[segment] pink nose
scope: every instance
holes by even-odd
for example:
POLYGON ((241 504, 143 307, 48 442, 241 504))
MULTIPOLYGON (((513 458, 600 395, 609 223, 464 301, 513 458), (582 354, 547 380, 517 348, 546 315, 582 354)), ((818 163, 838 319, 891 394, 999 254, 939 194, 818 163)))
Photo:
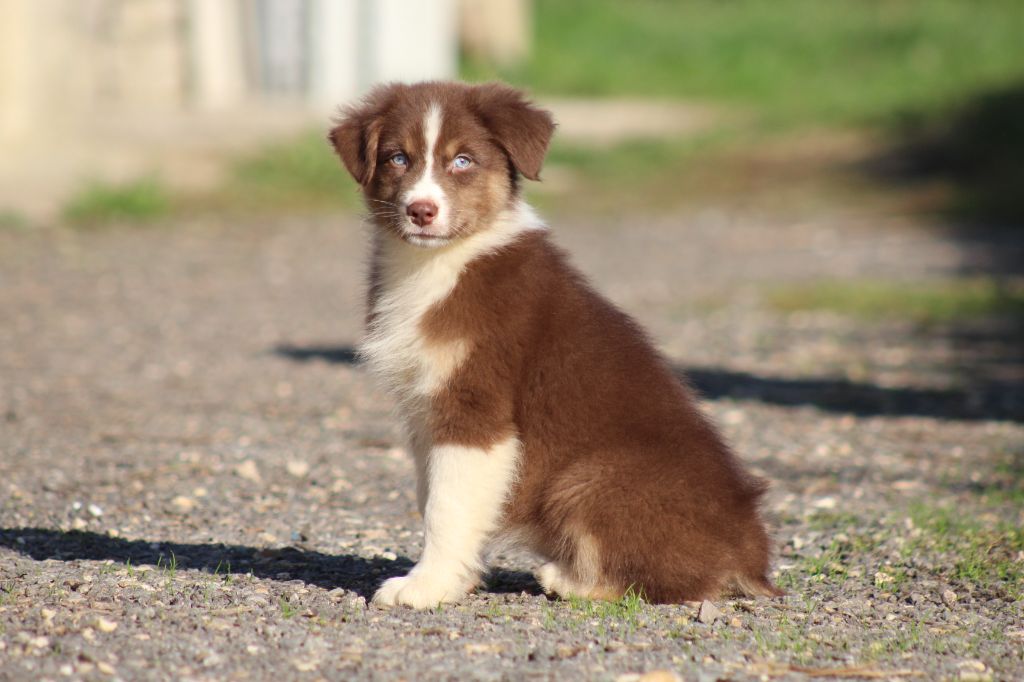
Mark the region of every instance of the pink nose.
POLYGON ((412 203, 407 207, 406 212, 414 224, 422 227, 431 224, 437 215, 438 208, 434 201, 424 200, 422 201, 416 201, 412 203))

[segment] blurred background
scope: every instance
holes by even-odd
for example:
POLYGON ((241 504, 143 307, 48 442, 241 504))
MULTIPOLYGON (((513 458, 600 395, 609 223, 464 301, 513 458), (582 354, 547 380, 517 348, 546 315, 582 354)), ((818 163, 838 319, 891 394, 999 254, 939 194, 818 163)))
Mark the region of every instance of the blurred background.
POLYGON ((77 0, 4 0, 0 7, 0 222, 7 233, 90 234, 102 228, 177 227, 210 223, 246 226, 262 220, 359 220, 359 195, 323 140, 332 115, 379 81, 435 78, 502 79, 526 88, 554 112, 560 126, 541 183, 529 186, 529 198, 563 227, 563 237, 597 272, 674 259, 634 304, 659 320, 656 298, 703 311, 745 305, 789 323, 832 317, 847 324, 901 324, 912 331, 906 343, 936 344, 936 358, 925 367, 910 347, 887 358, 834 355, 824 366, 842 381, 911 371, 926 385, 964 387, 965 410, 1017 415, 1021 400, 1022 227, 1024 211, 1024 4, 1015 0, 774 0, 635 0, 77 0), (694 254, 714 272, 679 294, 672 291, 694 254), (572 227, 589 223, 617 225, 608 244, 572 227), (643 237, 652 222, 672 227, 643 237))

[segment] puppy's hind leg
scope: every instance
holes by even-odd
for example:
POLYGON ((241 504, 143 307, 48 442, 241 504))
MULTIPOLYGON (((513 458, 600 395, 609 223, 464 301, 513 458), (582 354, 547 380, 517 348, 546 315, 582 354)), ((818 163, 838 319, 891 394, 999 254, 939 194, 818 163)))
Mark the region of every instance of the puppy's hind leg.
POLYGON ((387 579, 375 595, 372 602, 382 605, 407 605, 416 608, 426 608, 459 599, 475 586, 483 567, 481 557, 484 543, 498 526, 506 499, 514 479, 519 456, 519 441, 513 437, 485 449, 456 445, 439 445, 430 449, 422 472, 427 478, 424 512, 424 550, 420 560, 407 576, 387 579))
POLYGON ((625 590, 611 585, 602 575, 600 569, 600 562, 596 540, 584 533, 576 536, 572 565, 559 561, 553 561, 543 564, 534 575, 546 593, 555 594, 563 598, 578 597, 588 599, 617 600, 624 594, 625 590))

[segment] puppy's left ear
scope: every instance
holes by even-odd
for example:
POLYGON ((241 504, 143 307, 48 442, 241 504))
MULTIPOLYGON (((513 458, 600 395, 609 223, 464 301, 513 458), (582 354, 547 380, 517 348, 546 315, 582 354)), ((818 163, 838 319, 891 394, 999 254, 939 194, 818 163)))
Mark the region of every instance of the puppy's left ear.
POLYGON ((383 117, 401 86, 393 85, 378 86, 357 105, 344 109, 336 125, 328 134, 328 139, 340 157, 346 168, 361 186, 366 187, 371 181, 375 172, 377 161, 377 146, 381 131, 383 117))
POLYGON ((525 177, 531 180, 539 180, 540 172, 555 126, 552 116, 548 111, 536 107, 526 99, 521 91, 500 83, 490 83, 473 87, 474 109, 484 125, 492 134, 495 140, 506 152, 515 168, 525 177))

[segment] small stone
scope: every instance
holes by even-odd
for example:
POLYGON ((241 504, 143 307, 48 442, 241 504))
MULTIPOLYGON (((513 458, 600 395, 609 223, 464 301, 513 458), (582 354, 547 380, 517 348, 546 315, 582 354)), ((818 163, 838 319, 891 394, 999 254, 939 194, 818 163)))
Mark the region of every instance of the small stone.
POLYGON ((246 652, 251 655, 258 655, 260 652, 260 647, 253 645, 246 645, 246 652))
POLYGON ((49 638, 42 636, 39 636, 29 639, 28 644, 33 647, 38 648, 45 648, 49 646, 50 642, 49 638))
POLYGON ((47 608, 43 608, 40 612, 40 616, 41 615, 45 621, 49 621, 53 619, 56 615, 55 611, 47 608))
POLYGON ((69 664, 64 664, 59 667, 58 672, 63 676, 70 676, 74 673, 73 667, 69 664))
POLYGON ((300 460, 291 460, 286 463, 286 471, 291 475, 297 478, 304 478, 308 473, 310 468, 308 463, 300 460))
POLYGON ((89 504, 87 508, 88 513, 92 516, 97 518, 102 516, 104 512, 102 508, 95 504, 89 504))
POLYGON ((643 674, 638 678, 638 682, 681 682, 681 678, 672 671, 664 670, 655 670, 643 674))
POLYGON ((742 620, 738 617, 733 617, 730 621, 730 626, 735 628, 739 628, 743 626, 742 620))
POLYGON ((713 604, 707 600, 701 602, 698 612, 697 619, 702 623, 709 625, 713 623, 717 619, 722 616, 722 612, 713 604))
POLYGON ((316 661, 303 659, 294 659, 292 662, 294 667, 301 672, 309 672, 315 670, 318 666, 320 662, 316 661))
POLYGON ((175 507, 177 511, 186 512, 193 510, 196 505, 194 500, 185 496, 179 495, 172 499, 171 503, 175 507))
POLYGON ((389 561, 393 561, 397 560, 397 555, 393 552, 389 551, 381 552, 381 558, 389 561))
POLYGON ((979 660, 966 660, 958 663, 959 673, 958 679, 965 681, 976 682, 987 682, 992 680, 992 674, 987 665, 979 660))
POLYGON ((236 466, 234 470, 237 476, 255 483, 260 483, 262 480, 259 470, 256 464, 253 460, 246 460, 236 466))
POLYGON ((75 518, 71 524, 72 528, 76 530, 81 530, 87 527, 87 522, 80 518, 75 518))
POLYGON ((115 675, 116 671, 114 667, 108 663, 100 661, 96 663, 97 668, 101 673, 112 676, 115 675))
POLYGON ((948 589, 942 592, 942 599, 943 603, 950 607, 951 607, 957 602, 958 596, 953 590, 948 590, 948 589))
POLYGON ((504 646, 500 644, 490 643, 469 643, 464 646, 464 651, 468 654, 487 654, 485 653, 499 654, 504 650, 504 646))
POLYGON ((97 629, 105 633, 110 633, 117 629, 118 623, 107 619, 103 617, 98 617, 94 624, 97 629))

